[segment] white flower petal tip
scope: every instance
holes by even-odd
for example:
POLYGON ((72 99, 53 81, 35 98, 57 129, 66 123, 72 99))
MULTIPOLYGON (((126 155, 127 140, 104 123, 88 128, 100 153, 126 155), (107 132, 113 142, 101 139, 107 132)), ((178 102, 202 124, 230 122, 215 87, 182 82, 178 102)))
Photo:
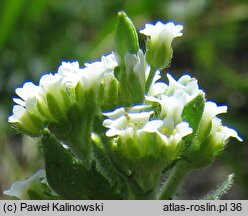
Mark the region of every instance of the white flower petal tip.
POLYGON ((154 24, 156 25, 152 24, 146 24, 144 29, 140 30, 140 33, 144 34, 151 37, 152 38, 161 37, 161 38, 169 36, 173 38, 176 37, 182 36, 183 34, 181 31, 183 30, 183 26, 181 25, 176 25, 172 22, 165 23, 165 24, 159 21, 154 24))
POLYGON ((222 126, 221 129, 221 131, 219 131, 225 135, 225 140, 229 139, 231 137, 236 138, 238 141, 243 142, 243 140, 234 129, 232 129, 226 126, 222 126))
POLYGON ((8 118, 8 122, 11 123, 15 123, 19 122, 21 117, 23 116, 26 111, 27 110, 23 107, 19 105, 14 105, 13 110, 13 115, 8 118))

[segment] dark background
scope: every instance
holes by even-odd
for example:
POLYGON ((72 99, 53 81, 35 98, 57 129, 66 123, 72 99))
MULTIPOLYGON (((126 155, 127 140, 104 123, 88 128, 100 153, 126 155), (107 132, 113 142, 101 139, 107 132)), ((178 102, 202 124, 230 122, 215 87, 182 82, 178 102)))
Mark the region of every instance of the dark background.
POLYGON ((224 124, 230 125, 238 131, 244 142, 239 144, 236 140, 231 140, 226 149, 216 161, 205 169, 192 173, 187 180, 182 191, 182 199, 197 199, 215 188, 217 184, 221 183, 228 174, 235 173, 235 184, 231 191, 223 198, 228 199, 248 199, 248 145, 247 141, 248 103, 248 51, 248 5, 247 0, 120 0, 70 0, 35 0, 31 1, 23 0, 0 0, 0 138, 0 198, 5 199, 9 198, 2 195, 2 191, 8 189, 15 180, 24 179, 43 166, 42 156, 35 140, 19 135, 8 125, 7 120, 12 111, 14 91, 17 86, 22 86, 25 81, 29 80, 37 84, 41 75, 50 72, 55 72, 62 60, 70 61, 78 60, 81 66, 85 62, 100 58, 102 54, 112 51, 113 47, 113 34, 116 21, 117 12, 124 9, 139 30, 148 21, 171 20, 184 25, 184 36, 174 41, 174 56, 169 72, 178 78, 183 74, 188 73, 197 78, 201 87, 207 94, 207 98, 221 104, 228 104, 228 114, 222 116, 224 124))

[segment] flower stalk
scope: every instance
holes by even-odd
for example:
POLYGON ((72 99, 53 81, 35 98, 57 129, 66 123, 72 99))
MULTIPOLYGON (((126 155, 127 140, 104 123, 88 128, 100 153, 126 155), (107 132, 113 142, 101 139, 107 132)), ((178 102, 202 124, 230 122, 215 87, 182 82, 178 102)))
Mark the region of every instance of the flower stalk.
POLYGON ((163 200, 170 200, 176 198, 176 196, 180 190, 181 187, 185 179, 192 170, 191 164, 188 162, 182 159, 183 160, 178 161, 176 165, 171 172, 168 178, 165 182, 165 183, 161 189, 158 199, 163 200))

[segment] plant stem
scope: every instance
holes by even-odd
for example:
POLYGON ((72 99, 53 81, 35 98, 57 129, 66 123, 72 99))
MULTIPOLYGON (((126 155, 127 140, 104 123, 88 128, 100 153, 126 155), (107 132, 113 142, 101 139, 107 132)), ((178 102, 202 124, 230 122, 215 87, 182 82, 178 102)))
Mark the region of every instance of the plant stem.
POLYGON ((147 79, 145 89, 145 93, 148 93, 149 90, 151 85, 156 72, 156 68, 151 67, 149 75, 147 79))
POLYGON ((186 177, 190 172, 192 169, 191 164, 184 160, 182 160, 177 163, 177 164, 167 180, 163 186, 160 194, 159 197, 160 200, 165 200, 172 199, 176 192, 177 193, 181 186, 183 182, 186 177))

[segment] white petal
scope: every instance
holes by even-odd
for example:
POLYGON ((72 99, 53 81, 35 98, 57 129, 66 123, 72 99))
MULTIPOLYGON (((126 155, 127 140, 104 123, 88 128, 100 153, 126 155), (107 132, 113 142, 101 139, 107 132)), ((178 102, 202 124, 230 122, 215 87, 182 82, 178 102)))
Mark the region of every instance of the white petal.
POLYGON ((111 137, 116 136, 121 134, 121 130, 118 130, 114 128, 109 129, 106 133, 106 136, 109 137, 111 137))
POLYGON ((149 91, 148 95, 153 96, 155 96, 165 93, 166 90, 168 86, 164 83, 160 82, 158 82, 152 85, 151 86, 149 90, 149 91))
POLYGON ((13 123, 19 122, 19 121, 22 116, 26 111, 27 110, 23 107, 19 105, 15 105, 13 108, 13 115, 8 118, 8 122, 13 123))
POLYGON ((25 101, 26 99, 30 97, 37 96, 40 92, 41 90, 39 86, 37 86, 30 82, 26 82, 23 86, 22 88, 18 88, 16 89, 16 93, 19 97, 25 101))
POLYGON ((227 106, 217 106, 216 103, 212 102, 206 102, 205 105, 203 116, 204 119, 210 120, 215 116, 222 113, 226 113, 227 111, 227 106))
POLYGON ((150 117, 154 112, 155 111, 149 111, 149 112, 133 113, 129 113, 127 117, 128 119, 129 117, 129 121, 132 122, 147 122, 150 117))
POLYGON ((193 132, 192 128, 190 128, 188 123, 184 122, 182 122, 176 126, 176 130, 179 135, 180 133, 180 136, 181 138, 187 135, 192 133, 193 132))
POLYGON ((164 39, 167 38, 167 40, 173 41, 171 40, 175 37, 177 37, 182 36, 182 32, 183 26, 181 25, 175 25, 174 23, 170 22, 163 24, 163 23, 159 21, 154 25, 150 24, 146 24, 144 29, 141 30, 140 33, 144 34, 151 37, 152 40, 160 39, 164 39))
POLYGON ((114 120, 126 114, 126 112, 124 108, 122 107, 123 108, 119 108, 113 111, 114 112, 103 113, 103 115, 107 116, 109 118, 114 120))
POLYGON ((62 64, 58 69, 58 74, 59 74, 63 76, 68 77, 76 76, 79 72, 79 64, 76 60, 76 62, 62 62, 62 64))
POLYGON ((22 100, 18 98, 13 98, 13 101, 17 104, 22 106, 25 107, 25 101, 22 100))
POLYGON ((241 142, 243 141, 241 137, 238 136, 237 132, 233 129, 229 128, 225 126, 223 126, 221 131, 225 136, 225 140, 226 140, 230 137, 236 138, 237 139, 241 142))
POLYGON ((142 127, 142 131, 151 132, 149 133, 157 132, 159 127, 161 127, 163 125, 163 121, 161 120, 151 120, 153 121, 148 121, 144 127, 143 129, 142 127))

